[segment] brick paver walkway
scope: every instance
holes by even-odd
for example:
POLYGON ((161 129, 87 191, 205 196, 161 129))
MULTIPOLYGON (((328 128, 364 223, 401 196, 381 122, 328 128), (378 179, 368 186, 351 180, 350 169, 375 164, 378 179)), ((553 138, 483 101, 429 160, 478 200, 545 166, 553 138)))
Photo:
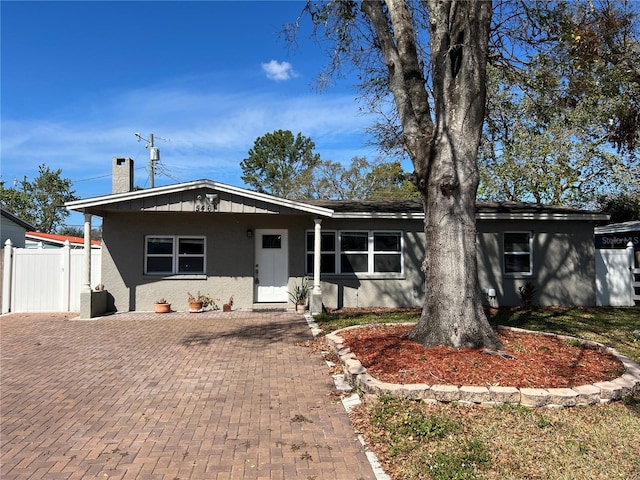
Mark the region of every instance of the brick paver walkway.
POLYGON ((332 393, 333 384, 320 354, 298 344, 312 338, 303 316, 287 313, 213 313, 121 314, 90 321, 73 321, 59 314, 17 314, 0 317, 0 375, 1 479, 318 479, 371 479, 375 478, 341 404, 332 393))

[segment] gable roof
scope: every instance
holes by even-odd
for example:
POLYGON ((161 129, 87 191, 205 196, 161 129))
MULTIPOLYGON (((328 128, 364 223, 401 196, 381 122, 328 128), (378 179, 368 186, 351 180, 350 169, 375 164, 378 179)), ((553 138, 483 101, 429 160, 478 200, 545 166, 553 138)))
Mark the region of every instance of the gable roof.
MULTIPOLYGON (((322 217, 351 218, 424 219, 423 203, 418 200, 290 200, 209 180, 203 179, 194 181, 129 192, 112 194, 65 203, 67 209, 100 216, 109 211, 133 211, 184 212, 213 211, 222 213, 311 214, 322 217)), ((569 207, 551 206, 525 202, 476 202, 476 218, 482 220, 577 220, 604 221, 608 219, 607 215, 597 212, 569 207)))
POLYGON ((100 215, 108 211, 168 211, 175 212, 214 211, 224 213, 257 213, 280 214, 308 213, 324 217, 332 217, 332 210, 319 206, 269 195, 205 179, 148 189, 107 195, 64 203, 67 209, 92 214, 100 215))
POLYGON ((4 217, 17 224, 26 230, 35 230, 36 227, 14 215, 3 208, 0 208, 0 213, 2 217, 4 217))

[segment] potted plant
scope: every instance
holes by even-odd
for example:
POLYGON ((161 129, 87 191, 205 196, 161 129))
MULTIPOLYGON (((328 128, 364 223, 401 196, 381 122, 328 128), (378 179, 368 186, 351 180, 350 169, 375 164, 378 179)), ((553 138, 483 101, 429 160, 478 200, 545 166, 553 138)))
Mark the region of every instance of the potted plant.
POLYGON ((306 305, 309 293, 311 286, 305 277, 300 284, 294 283, 292 290, 288 293, 291 300, 295 306, 295 310, 298 311, 298 307, 301 306, 306 305))
POLYGON ((200 312, 207 308, 209 305, 213 305, 213 308, 216 309, 215 303, 212 297, 208 294, 203 294, 198 290, 197 295, 193 295, 190 293, 188 293, 188 297, 189 309, 192 312, 200 312))
POLYGON ((223 312, 230 312, 234 302, 233 297, 232 295, 229 299, 228 303, 224 304, 223 305, 223 312))
POLYGON ((163 297, 155 302, 155 312, 158 313, 169 313, 171 310, 171 304, 168 302, 163 297))

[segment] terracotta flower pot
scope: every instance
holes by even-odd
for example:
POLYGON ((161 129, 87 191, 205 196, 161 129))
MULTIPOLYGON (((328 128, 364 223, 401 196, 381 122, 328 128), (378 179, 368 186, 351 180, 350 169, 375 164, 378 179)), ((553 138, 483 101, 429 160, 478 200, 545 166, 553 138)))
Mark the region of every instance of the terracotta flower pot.
POLYGON ((203 302, 189 302, 189 307, 191 312, 198 312, 202 310, 203 306, 203 302))
POLYGON ((171 310, 171 304, 169 303, 156 303, 155 306, 155 312, 158 313, 169 313, 171 310))

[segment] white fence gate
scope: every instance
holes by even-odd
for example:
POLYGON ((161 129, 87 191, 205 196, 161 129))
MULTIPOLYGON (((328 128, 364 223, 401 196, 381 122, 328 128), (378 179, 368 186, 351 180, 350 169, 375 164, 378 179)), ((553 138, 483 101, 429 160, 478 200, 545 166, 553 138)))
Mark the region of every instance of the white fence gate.
POLYGON ((635 289, 640 286, 635 279, 636 269, 634 269, 634 250, 631 244, 626 249, 596 249, 596 291, 597 289, 596 301, 598 306, 634 306, 634 300, 640 300, 640 296, 638 296, 635 289))
MULTIPOLYGON (((13 312, 69 312, 80 311, 80 296, 84 275, 84 249, 72 249, 67 244, 61 249, 27 249, 5 246, 5 250, 11 247, 11 255, 5 255, 3 278, 2 313, 13 312)), ((100 284, 101 274, 101 249, 91 249, 91 287, 100 284)))

